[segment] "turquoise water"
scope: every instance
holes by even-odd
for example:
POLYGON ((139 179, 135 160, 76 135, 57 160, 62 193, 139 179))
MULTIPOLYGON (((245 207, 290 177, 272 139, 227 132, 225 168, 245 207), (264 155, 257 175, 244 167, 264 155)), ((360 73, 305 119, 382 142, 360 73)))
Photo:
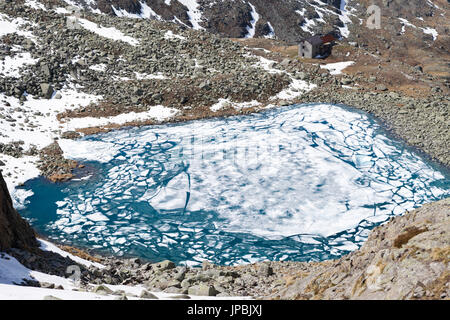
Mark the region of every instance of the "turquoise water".
POLYGON ((343 106, 320 104, 311 104, 286 107, 252 115, 168 125, 126 129, 87 137, 77 141, 62 140, 61 144, 66 156, 82 161, 86 166, 75 180, 54 185, 41 177, 27 182, 24 188, 33 192, 21 214, 29 219, 39 232, 53 240, 117 255, 136 256, 151 260, 169 259, 181 264, 198 265, 204 260, 226 265, 266 260, 293 260, 304 261, 336 258, 358 248, 365 241, 370 230, 394 216, 425 203, 448 197, 450 193, 450 175, 447 170, 428 160, 388 134, 376 120, 368 115, 343 106))

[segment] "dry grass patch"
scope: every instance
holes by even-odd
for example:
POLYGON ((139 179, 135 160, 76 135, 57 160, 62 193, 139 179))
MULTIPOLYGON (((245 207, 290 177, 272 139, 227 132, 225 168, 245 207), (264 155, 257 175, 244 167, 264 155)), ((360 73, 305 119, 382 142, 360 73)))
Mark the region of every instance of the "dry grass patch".
POLYGON ((428 228, 418 228, 413 226, 413 227, 408 228, 395 239, 393 243, 393 247, 400 248, 405 244, 412 238, 417 235, 424 232, 428 231, 428 228))
POLYGON ((69 253, 80 258, 87 260, 92 262, 101 263, 101 260, 92 256, 81 249, 70 246, 64 246, 66 245, 62 246, 59 246, 60 249, 69 253))

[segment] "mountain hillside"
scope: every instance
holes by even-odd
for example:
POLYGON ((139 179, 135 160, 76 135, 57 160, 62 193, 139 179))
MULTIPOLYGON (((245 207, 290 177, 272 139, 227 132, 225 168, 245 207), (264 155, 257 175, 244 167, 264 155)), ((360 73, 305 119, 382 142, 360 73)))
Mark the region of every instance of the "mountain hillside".
POLYGON ((315 29, 333 29, 333 26, 344 27, 347 21, 346 14, 340 10, 341 0, 310 1, 306 0, 257 0, 249 1, 219 0, 215 1, 197 0, 102 0, 95 1, 76 0, 66 2, 94 12, 103 13, 114 16, 125 17, 146 18, 174 22, 188 28, 201 29, 226 37, 242 38, 247 37, 265 37, 272 38, 276 37, 293 42, 309 34, 315 29))
MULTIPOLYGON (((368 18, 367 9, 372 4, 378 5, 381 10, 383 28, 391 29, 394 35, 401 30, 404 23, 397 18, 412 19, 418 19, 423 22, 433 25, 441 29, 439 33, 444 35, 448 24, 439 23, 448 8, 448 3, 444 0, 425 1, 419 0, 379 0, 375 1, 359 0, 248 0, 241 1, 229 0, 208 1, 204 0, 93 0, 67 0, 67 4, 75 4, 82 8, 115 16, 156 19, 174 22, 184 26, 196 29, 203 29, 213 33, 228 37, 274 37, 291 42, 295 42, 302 38, 317 32, 329 31, 334 29, 340 30, 343 36, 347 37, 353 34, 357 36, 368 18)), ((417 20, 410 23, 416 25, 417 20)))
POLYGON ((87 10, 112 16, 166 21, 175 23, 185 28, 201 29, 222 37, 235 38, 264 38, 281 40, 288 44, 296 44, 302 39, 313 35, 334 32, 340 35, 342 43, 348 43, 365 49, 374 54, 380 54, 399 59, 413 67, 418 66, 441 78, 448 87, 450 77, 448 65, 450 58, 450 20, 448 16, 450 8, 449 2, 445 0, 374 0, 254 0, 250 1, 220 0, 213 1, 197 0, 69 0, 65 0, 66 4, 74 4, 87 10), (380 9, 380 26, 376 29, 367 27, 367 22, 375 22, 372 18, 373 11, 368 12, 368 7, 374 4, 380 9), (437 55, 441 59, 434 59, 437 55))

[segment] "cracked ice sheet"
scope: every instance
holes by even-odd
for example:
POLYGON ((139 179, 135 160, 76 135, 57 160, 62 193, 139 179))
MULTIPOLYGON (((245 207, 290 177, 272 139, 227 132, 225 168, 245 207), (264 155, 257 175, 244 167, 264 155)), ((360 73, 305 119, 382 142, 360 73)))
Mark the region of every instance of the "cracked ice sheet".
MULTIPOLYGON (((250 122, 246 118, 227 120, 228 131, 223 131, 219 121, 203 121, 174 126, 160 126, 138 131, 121 131, 100 136, 102 141, 88 141, 101 144, 106 143, 115 144, 120 149, 119 166, 108 171, 108 180, 94 194, 86 193, 83 197, 89 202, 102 199, 129 200, 136 196, 132 190, 137 188, 142 195, 135 200, 149 202, 157 210, 173 210, 182 209, 186 203, 186 193, 190 191, 190 200, 187 209, 191 212, 202 210, 215 210, 226 223, 216 222, 219 229, 234 232, 247 232, 272 239, 302 233, 318 234, 327 236, 353 227, 373 214, 373 209, 364 206, 390 202, 395 191, 402 209, 409 208, 422 199, 428 199, 430 192, 426 185, 433 179, 438 179, 439 175, 423 163, 421 159, 407 152, 400 154, 389 143, 389 139, 377 134, 363 115, 327 105, 318 105, 313 107, 298 108, 278 114, 275 118, 269 117, 250 122), (167 180, 166 174, 178 167, 177 158, 159 159, 163 154, 151 152, 155 158, 144 160, 142 156, 150 152, 151 145, 164 146, 169 138, 188 150, 201 150, 188 160, 190 177, 178 174, 167 180), (239 130, 239 148, 259 151, 258 157, 250 159, 239 158, 223 159, 220 150, 231 150, 236 147, 236 142, 226 138, 235 134, 239 130), (147 193, 155 187, 157 172, 163 176, 165 181, 174 181, 163 186, 165 192, 147 193), (154 171, 155 162, 164 161, 165 172, 154 171), (423 178, 417 181, 410 181, 410 176, 419 170, 423 178), (289 128, 304 128, 298 134, 294 140, 289 128), (393 164, 386 155, 396 155, 400 158, 393 164), (275 152, 267 147, 281 145, 285 147, 275 152), (311 141, 308 132, 314 132, 315 140, 311 141), (339 153, 344 162, 333 156, 335 152, 339 153), (195 134, 196 140, 184 139, 195 134), (204 162, 199 156, 205 156, 209 162, 204 162), (313 192, 320 185, 320 193, 313 192), (411 188, 416 188, 411 199, 411 188), (378 149, 376 153, 372 151, 373 145, 378 149), (264 215, 250 214, 262 211, 264 215), (302 194, 301 200, 293 195, 302 194), (255 126, 266 130, 253 130, 255 126), (223 200, 216 204, 218 198, 223 200)), ((69 196, 65 200, 69 205, 60 212, 62 218, 79 210, 74 207, 76 201, 69 196)), ((396 211, 395 204, 385 204, 385 212, 396 211)), ((145 230, 135 223, 133 233, 137 235, 145 230)), ((102 234, 106 237, 108 226, 102 226, 102 234)), ((120 214, 128 214, 129 210, 121 207, 120 214)), ((81 219, 73 222, 84 224, 89 220, 81 219)), ((60 226, 68 226, 64 221, 60 226)), ((107 212, 114 215, 114 211, 107 212)))
MULTIPOLYGON (((77 288, 76 283, 70 279, 31 270, 22 265, 13 257, 0 251, 0 300, 42 300, 47 296, 51 296, 65 300, 115 300, 118 296, 112 294, 102 295, 91 292, 75 291, 73 289, 77 288), (23 279, 34 280, 41 282, 51 283, 57 286, 62 286, 64 289, 49 289, 17 285, 22 283, 23 279)), ((111 285, 103 284, 113 291, 123 290, 130 300, 138 300, 145 287, 140 285, 136 286, 120 285, 111 285)), ((40 240, 42 249, 46 251, 50 251, 55 252, 65 257, 67 256, 79 264, 89 265, 93 264, 85 260, 74 256, 58 248, 53 244, 40 240)), ((200 297, 191 295, 189 299, 198 300, 233 299, 251 300, 251 297, 200 297)), ((176 296, 182 296, 171 293, 157 292, 150 292, 161 300, 166 300, 177 299, 176 296)), ((90 284, 91 288, 99 284, 90 284)))

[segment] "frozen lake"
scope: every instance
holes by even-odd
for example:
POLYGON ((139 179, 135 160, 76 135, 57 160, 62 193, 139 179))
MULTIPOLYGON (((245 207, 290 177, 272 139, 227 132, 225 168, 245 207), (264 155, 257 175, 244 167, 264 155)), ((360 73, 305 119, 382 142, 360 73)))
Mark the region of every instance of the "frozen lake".
POLYGON ((311 104, 285 107, 247 116, 204 120, 179 124, 132 128, 87 137, 78 141, 64 140, 60 143, 67 157, 85 162, 90 170, 85 170, 81 179, 55 184, 40 178, 29 181, 24 188, 33 192, 21 214, 29 219, 39 232, 57 241, 98 249, 106 253, 137 256, 152 260, 169 259, 181 264, 198 265, 204 260, 226 265, 267 260, 321 260, 335 258, 358 248, 366 239, 370 229, 394 216, 425 203, 448 197, 450 193, 450 173, 388 134, 376 120, 367 114, 342 106, 323 104, 311 104))

